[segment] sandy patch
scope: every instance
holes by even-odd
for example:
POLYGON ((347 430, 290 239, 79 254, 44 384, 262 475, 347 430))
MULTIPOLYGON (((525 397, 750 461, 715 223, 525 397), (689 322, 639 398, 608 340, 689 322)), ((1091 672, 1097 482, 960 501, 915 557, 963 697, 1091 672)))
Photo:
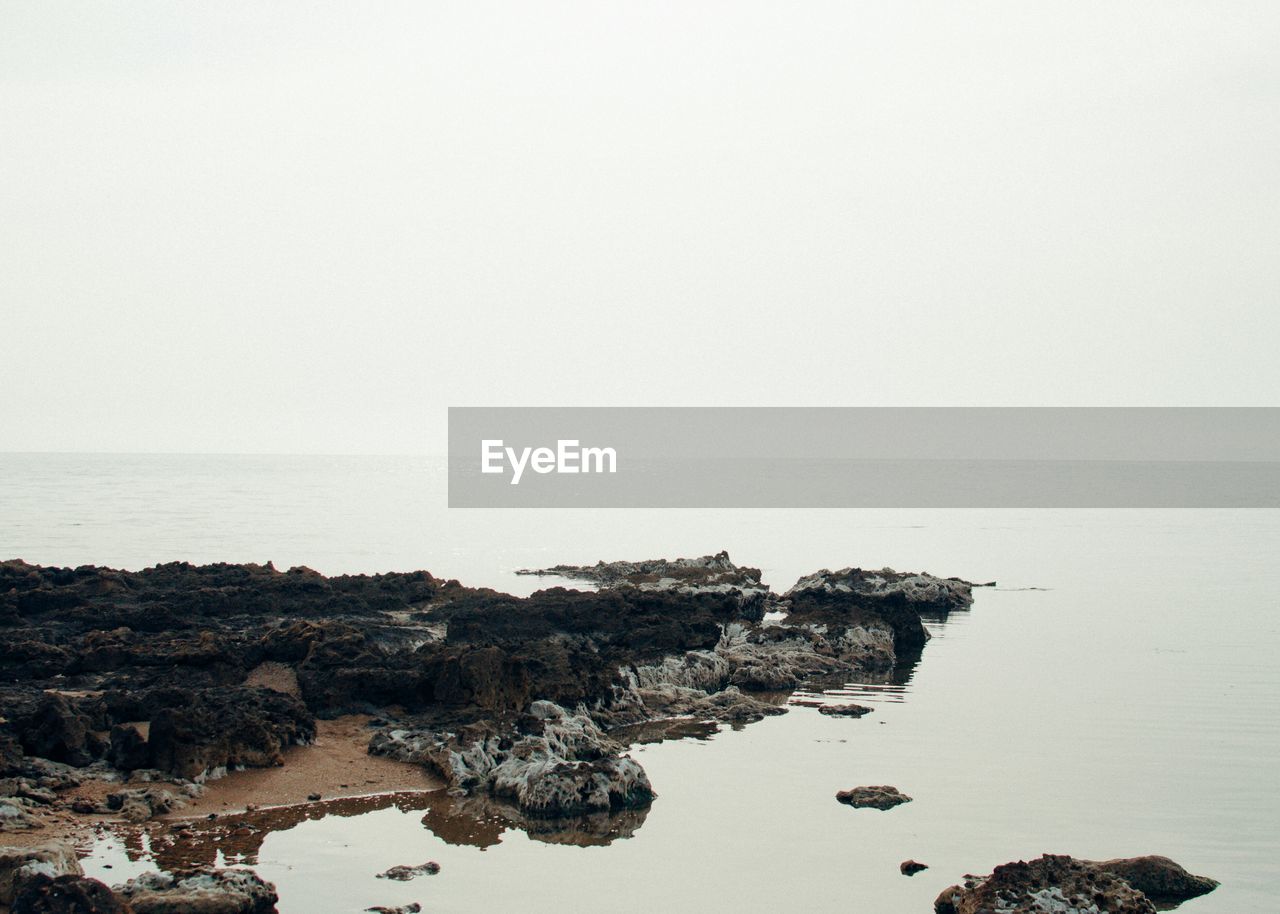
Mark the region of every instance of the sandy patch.
POLYGON ((272 806, 307 802, 309 797, 318 794, 324 799, 388 792, 437 789, 445 785, 418 766, 367 754, 369 716, 351 715, 331 720, 317 720, 317 739, 312 745, 293 747, 284 752, 284 767, 245 769, 206 783, 205 793, 168 818, 184 818, 243 810, 249 805, 272 806))
MULTIPOLYGON (((310 797, 318 794, 323 800, 440 789, 445 785, 422 767, 367 754, 369 716, 353 715, 317 722, 317 739, 312 745, 293 747, 285 751, 283 767, 244 769, 206 783, 204 793, 163 818, 173 820, 241 812, 248 808, 308 804, 310 797)), ((0 846, 26 846, 64 840, 84 849, 91 840, 95 826, 124 821, 113 815, 73 813, 67 806, 73 797, 99 802, 108 794, 126 788, 147 787, 143 782, 116 783, 88 780, 79 787, 62 792, 58 807, 43 807, 34 811, 43 828, 0 833, 0 846)))

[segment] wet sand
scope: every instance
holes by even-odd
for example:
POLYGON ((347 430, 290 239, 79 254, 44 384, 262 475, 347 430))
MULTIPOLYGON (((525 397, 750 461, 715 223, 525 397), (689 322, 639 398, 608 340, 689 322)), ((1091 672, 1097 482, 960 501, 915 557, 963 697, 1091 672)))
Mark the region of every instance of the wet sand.
MULTIPOLYGON (((239 770, 205 784, 203 793, 172 813, 156 818, 172 821, 241 812, 247 809, 307 804, 317 793, 323 800, 440 789, 445 785, 418 766, 367 754, 369 715, 351 715, 317 722, 317 736, 314 744, 287 749, 283 767, 239 770)), ((105 824, 129 825, 116 815, 77 814, 62 804, 36 812, 43 827, 5 833, 0 843, 10 846, 29 846, 65 840, 82 849, 91 843, 95 829, 105 824)), ((79 787, 63 792, 60 799, 83 798, 96 802, 121 789, 146 787, 146 782, 117 783, 87 780, 79 787)))
POLYGON ((368 715, 350 715, 331 720, 317 720, 317 737, 313 745, 296 747, 286 750, 284 767, 237 771, 205 784, 205 793, 165 818, 188 818, 217 813, 241 811, 252 804, 259 807, 299 804, 318 794, 325 800, 378 793, 439 789, 445 785, 418 766, 368 754, 368 715))

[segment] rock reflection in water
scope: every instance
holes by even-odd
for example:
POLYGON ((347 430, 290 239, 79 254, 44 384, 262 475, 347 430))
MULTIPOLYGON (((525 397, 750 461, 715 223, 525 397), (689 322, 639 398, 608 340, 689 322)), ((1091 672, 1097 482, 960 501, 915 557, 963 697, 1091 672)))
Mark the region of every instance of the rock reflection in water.
POLYGON ((218 866, 218 854, 229 864, 256 865, 262 844, 269 834, 289 830, 303 823, 333 816, 348 818, 394 807, 406 813, 427 808, 441 791, 408 791, 251 810, 210 819, 154 820, 144 826, 118 826, 113 829, 122 842, 129 860, 152 859, 158 868, 168 870, 218 866))
POLYGON ((483 796, 452 796, 443 792, 436 792, 422 819, 423 825, 447 843, 485 848, 500 843, 502 834, 508 830, 525 832, 531 840, 552 844, 576 846, 607 846, 615 840, 631 837, 643 824, 648 813, 648 807, 607 812, 599 812, 568 818, 544 819, 524 816, 512 806, 483 796))
POLYGON ((456 797, 443 790, 390 793, 252 810, 205 819, 183 820, 155 820, 143 826, 119 825, 111 828, 130 861, 151 861, 159 869, 171 871, 228 864, 255 866, 266 836, 331 816, 350 818, 394 807, 405 813, 423 811, 422 825, 448 844, 484 848, 499 844, 505 831, 523 831, 533 840, 551 844, 582 846, 605 846, 618 839, 631 837, 646 819, 648 809, 629 809, 562 819, 538 819, 525 816, 511 806, 487 797, 456 797))

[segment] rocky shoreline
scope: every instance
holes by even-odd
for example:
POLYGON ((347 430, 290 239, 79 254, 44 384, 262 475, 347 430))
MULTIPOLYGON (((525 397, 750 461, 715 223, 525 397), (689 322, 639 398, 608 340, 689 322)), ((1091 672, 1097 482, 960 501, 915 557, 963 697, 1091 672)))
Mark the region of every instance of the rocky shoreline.
MULTIPOLYGON (((521 572, 590 582, 594 591, 552 587, 522 598, 435 578, 426 572, 326 577, 307 568, 173 563, 134 573, 94 567, 52 568, 11 561, 0 564, 0 828, 29 848, 51 822, 107 816, 139 823, 174 815, 229 771, 280 766, 291 751, 315 742, 320 724, 360 713, 369 755, 418 765, 440 780, 457 802, 456 815, 495 818, 543 840, 608 841, 637 827, 657 791, 618 735, 642 727, 744 724, 785 712, 785 695, 806 684, 882 676, 918 656, 929 636, 920 615, 968 609, 974 585, 960 579, 851 568, 808 574, 782 594, 762 583, 760 570, 738 566, 722 553, 703 558, 565 566, 521 572)), ((246 900, 232 911, 273 911, 275 899, 207 868, 115 890, 113 898, 137 911, 195 910, 164 904, 163 895, 240 891, 246 900)), ((78 884, 76 868, 35 866, 23 910, 74 910, 49 900, 98 891, 78 884)), ((846 704, 828 712, 855 719, 870 710, 846 704)), ((0 875, 0 904, 17 903, 18 886, 6 893, 0 875)))

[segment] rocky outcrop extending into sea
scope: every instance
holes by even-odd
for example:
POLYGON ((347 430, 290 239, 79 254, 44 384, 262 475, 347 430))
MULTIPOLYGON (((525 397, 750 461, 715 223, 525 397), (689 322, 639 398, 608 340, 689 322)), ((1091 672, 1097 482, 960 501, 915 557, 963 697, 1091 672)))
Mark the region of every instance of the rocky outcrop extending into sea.
MULTIPOLYGON (((0 562, 0 831, 39 830, 50 815, 110 815, 136 822, 177 812, 208 782, 238 768, 282 765, 290 748, 314 740, 318 720, 359 713, 375 718, 367 734, 367 752, 422 766, 442 780, 463 811, 472 805, 545 841, 567 834, 628 834, 657 792, 621 735, 664 722, 741 725, 786 712, 786 695, 800 686, 888 675, 898 664, 917 658, 929 636, 920 614, 945 614, 970 607, 973 585, 958 578, 855 568, 816 571, 779 593, 762 582, 759 569, 738 566, 723 552, 702 558, 562 566, 523 572, 589 583, 588 590, 554 586, 521 598, 419 572, 327 577, 305 567, 173 563, 133 572, 94 567, 58 568, 0 562), (92 781, 113 785, 90 800, 76 789, 92 781)), ((272 911, 276 899, 270 885, 206 868, 140 878, 107 894, 124 906, 158 912, 235 894, 244 911, 272 911)), ((102 894, 53 848, 46 853, 60 862, 17 866, 2 905, 27 890, 30 910, 56 910, 55 899, 102 894)), ((1006 877, 997 875, 955 888, 938 910, 981 910, 968 902, 1006 877)), ((886 786, 849 792, 848 803, 884 809, 910 799, 886 786)), ((829 712, 856 719, 870 709, 843 704, 829 712)), ((1076 869, 1042 865, 1078 880, 1076 869)))

